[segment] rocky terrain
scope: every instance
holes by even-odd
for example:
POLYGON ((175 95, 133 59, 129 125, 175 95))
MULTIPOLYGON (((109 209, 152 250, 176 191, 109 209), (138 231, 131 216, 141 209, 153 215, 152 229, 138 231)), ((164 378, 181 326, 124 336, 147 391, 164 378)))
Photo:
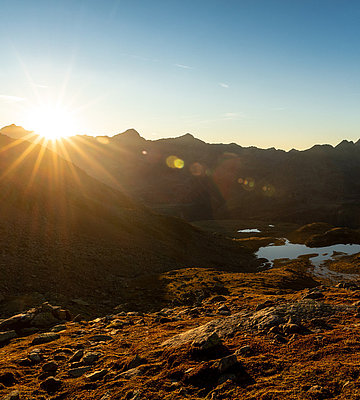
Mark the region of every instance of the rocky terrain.
MULTIPOLYGON (((324 286, 294 266, 289 269, 277 269, 256 274, 217 273, 217 278, 227 290, 227 294, 200 296, 190 305, 169 306, 156 312, 127 312, 116 309, 102 317, 85 321, 80 315, 74 316, 70 312, 46 303, 37 308, 1 321, 0 346, 0 398, 5 399, 199 399, 358 399, 360 395, 359 344, 357 338, 360 332, 359 286, 355 283, 324 286)), ((200 289, 202 278, 212 274, 211 270, 187 270, 172 273, 172 283, 194 279, 200 289)))
MULTIPOLYGON (((123 399, 133 400, 150 399, 360 399, 360 350, 358 339, 360 332, 360 255, 340 255, 323 265, 331 274, 318 274, 308 257, 278 260, 271 269, 266 259, 257 259, 254 254, 261 246, 283 244, 285 240, 313 247, 344 243, 360 243, 360 229, 340 226, 328 220, 302 225, 291 218, 274 224, 265 206, 263 219, 250 218, 251 212, 245 219, 205 220, 191 225, 180 219, 155 213, 139 201, 127 196, 133 190, 119 191, 119 180, 103 183, 81 169, 52 150, 36 143, 0 136, 0 400, 123 399)), ((173 191, 174 175, 186 179, 186 159, 170 160, 175 168, 167 166, 168 195, 182 193, 173 191)), ((191 174, 195 187, 214 190, 214 175, 191 174)), ((122 146, 131 142, 135 148, 142 139, 131 131, 119 138, 122 146)), ((236 167, 224 167, 220 175, 223 183, 238 173, 236 167)), ((243 207, 247 211, 257 203, 251 196, 254 191, 241 188, 250 195, 243 207)), ((265 198, 273 205, 286 204, 276 193, 265 198)), ((238 163, 240 156, 226 155, 224 165, 232 165, 238 163)), ((187 136, 179 140, 195 150, 192 137, 187 136)), ((220 189, 219 203, 211 201, 211 213, 215 203, 221 208, 225 197, 220 189)), ((155 167, 150 162, 148 170, 151 177, 155 167)), ((163 166, 158 164, 161 183, 163 166)), ((152 154, 148 147, 143 155, 152 154)))

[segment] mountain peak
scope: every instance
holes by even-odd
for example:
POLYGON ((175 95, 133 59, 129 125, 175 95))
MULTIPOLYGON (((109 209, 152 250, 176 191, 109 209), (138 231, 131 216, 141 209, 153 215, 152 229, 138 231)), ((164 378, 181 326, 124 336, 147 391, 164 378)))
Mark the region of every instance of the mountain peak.
POLYGON ((129 143, 134 144, 141 142, 143 142, 145 139, 142 137, 140 135, 135 129, 131 128, 132 129, 127 129, 127 130, 121 133, 114 136, 112 137, 117 141, 121 141, 129 143))
POLYGON ((12 138, 17 139, 25 139, 25 140, 29 138, 29 135, 33 134, 33 131, 31 131, 27 130, 21 126, 18 126, 14 124, 11 124, 0 129, 0 134, 6 135, 12 138))

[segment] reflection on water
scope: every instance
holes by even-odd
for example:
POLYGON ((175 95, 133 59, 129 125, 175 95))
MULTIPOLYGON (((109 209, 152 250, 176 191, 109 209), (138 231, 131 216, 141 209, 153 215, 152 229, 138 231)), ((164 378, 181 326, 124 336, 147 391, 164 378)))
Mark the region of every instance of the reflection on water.
POLYGON ((333 259, 337 255, 333 253, 343 253, 350 255, 360 252, 360 245, 356 244, 338 244, 330 246, 315 248, 311 248, 305 245, 299 244, 294 244, 285 239, 285 244, 278 246, 270 245, 265 247, 261 247, 255 255, 259 258, 265 258, 271 263, 277 259, 295 259, 302 256, 308 255, 313 265, 318 266, 325 261, 329 259, 333 259))
POLYGON ((241 233, 258 233, 262 232, 260 230, 255 228, 256 229, 245 229, 239 230, 236 232, 241 233))

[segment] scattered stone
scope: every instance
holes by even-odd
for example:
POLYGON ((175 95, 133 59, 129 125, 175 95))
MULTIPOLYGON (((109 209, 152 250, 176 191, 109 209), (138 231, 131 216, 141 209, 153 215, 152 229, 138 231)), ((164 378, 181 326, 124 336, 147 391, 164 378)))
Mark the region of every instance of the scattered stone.
POLYGON ((230 355, 221 359, 215 363, 215 367, 216 367, 220 374, 222 374, 232 367, 239 363, 235 354, 231 354, 233 355, 230 355))
POLYGON ((249 355, 251 352, 251 347, 248 345, 244 345, 246 346, 243 346, 236 351, 235 354, 244 355, 242 356, 246 355, 249 355))
POLYGON ((84 352, 82 349, 78 349, 80 350, 77 350, 69 360, 70 363, 72 363, 80 361, 83 356, 84 352))
POLYGON ((18 336, 17 335, 15 331, 13 330, 5 332, 0 332, 0 344, 1 344, 5 343, 14 338, 18 336))
POLYGON ((60 388, 62 385, 62 381, 53 377, 49 377, 40 384, 41 389, 45 390, 46 392, 51 393, 55 392, 60 389, 60 388))
POLYGON ((100 357, 102 354, 99 352, 87 352, 83 357, 82 362, 86 365, 91 365, 95 363, 100 357))
POLYGON ((42 366, 42 370, 45 372, 53 373, 57 371, 58 367, 58 364, 55 362, 53 361, 51 361, 46 363, 42 366))
POLYGON ((51 332, 59 332, 63 331, 67 329, 66 325, 58 325, 54 326, 51 330, 51 332))
POLYGON ((303 328, 297 324, 291 323, 287 323, 282 326, 283 333, 288 335, 289 334, 298 333, 302 333, 303 332, 303 328))
POLYGON ((8 394, 9 395, 4 396, 2 400, 19 400, 20 396, 20 392, 17 390, 15 390, 8 394))
POLYGON ((208 303, 212 304, 220 302, 225 302, 227 300, 224 296, 220 295, 216 295, 208 299, 207 303, 208 303))
POLYGON ((85 377, 90 380, 93 381, 94 381, 98 380, 102 378, 106 375, 107 375, 108 371, 107 369, 101 369, 103 370, 99 370, 92 372, 94 373, 87 374, 85 377))
POLYGON ((50 332, 46 333, 40 334, 34 338, 31 344, 33 345, 37 345, 51 342, 60 338, 60 335, 56 333, 53 333, 50 332))
POLYGON ((287 343, 287 339, 283 336, 279 334, 276 334, 274 337, 275 340, 281 343, 287 343))
POLYGON ((17 363, 19 366, 23 366, 28 367, 32 365, 32 363, 30 359, 28 358, 24 358, 17 360, 16 364, 17 363))
POLYGON ((96 342, 103 341, 108 341, 113 339, 112 337, 107 335, 101 334, 97 335, 95 335, 90 337, 89 340, 92 341, 96 342))
POLYGON ((136 354, 129 362, 127 365, 127 369, 132 369, 137 367, 147 362, 147 360, 143 358, 140 357, 136 354))
POLYGON ((269 307, 274 306, 274 302, 270 300, 266 300, 265 302, 261 303, 256 306, 255 311, 259 311, 265 308, 269 307))
POLYGON ((302 297, 304 300, 307 299, 311 299, 315 300, 320 299, 324 297, 324 294, 320 292, 311 292, 307 294, 302 297))
POLYGON ((0 374, 0 383, 7 387, 12 386, 15 384, 15 377, 13 373, 11 372, 5 372, 0 374))
POLYGON ((308 391, 307 392, 308 395, 310 395, 310 398, 315 399, 320 399, 318 400, 324 399, 328 397, 329 393, 326 389, 319 385, 315 385, 311 387, 310 387, 308 391))
POLYGON ((69 376, 76 378, 80 377, 90 370, 90 367, 88 366, 82 366, 84 367, 73 368, 68 371, 69 376))
POLYGON ((73 319, 72 321, 75 322, 80 322, 84 320, 81 314, 77 314, 73 319))
POLYGON ((41 360, 41 349, 33 349, 29 355, 29 359, 34 363, 39 363, 41 360))
POLYGON ((138 368, 133 368, 121 373, 119 376, 125 379, 131 379, 137 376, 138 376, 142 375, 142 371, 138 368))

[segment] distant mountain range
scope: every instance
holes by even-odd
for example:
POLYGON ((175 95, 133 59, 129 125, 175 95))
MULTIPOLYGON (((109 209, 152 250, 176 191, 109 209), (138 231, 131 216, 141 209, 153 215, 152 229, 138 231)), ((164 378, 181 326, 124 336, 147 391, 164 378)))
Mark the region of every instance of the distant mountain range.
MULTIPOLYGON (((182 217, 189 220, 220 219, 228 218, 239 219, 263 219, 304 223, 322 221, 337 225, 360 226, 360 140, 355 143, 345 140, 336 146, 326 145, 316 145, 305 151, 292 150, 287 152, 282 150, 245 147, 235 144, 208 144, 188 134, 179 137, 152 141, 143 139, 136 130, 131 129, 112 137, 102 136, 76 136, 64 141, 57 149, 60 155, 69 160, 94 177, 124 192, 128 195, 160 212, 182 217)), ((0 130, 10 136, 12 129, 19 133, 19 127, 11 126, 0 130)))

